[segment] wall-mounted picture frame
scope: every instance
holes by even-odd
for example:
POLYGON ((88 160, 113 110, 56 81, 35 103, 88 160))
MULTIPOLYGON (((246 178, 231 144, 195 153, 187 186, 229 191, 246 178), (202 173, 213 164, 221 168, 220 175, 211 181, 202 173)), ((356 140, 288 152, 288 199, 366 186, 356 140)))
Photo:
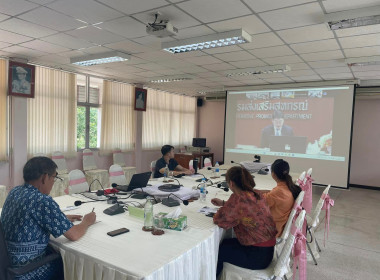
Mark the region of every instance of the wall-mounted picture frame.
POLYGON ((135 102, 134 109, 138 111, 146 111, 147 94, 147 90, 145 89, 139 88, 135 88, 135 102))
POLYGON ((8 91, 8 95, 15 96, 30 98, 34 98, 35 80, 35 66, 18 62, 10 61, 9 64, 9 70, 8 77, 9 75, 8 91))

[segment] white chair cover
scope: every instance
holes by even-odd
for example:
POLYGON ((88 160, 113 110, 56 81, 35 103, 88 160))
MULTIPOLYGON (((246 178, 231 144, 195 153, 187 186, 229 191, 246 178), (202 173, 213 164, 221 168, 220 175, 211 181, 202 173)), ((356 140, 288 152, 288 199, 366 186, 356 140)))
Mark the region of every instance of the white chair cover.
POLYGON ((64 180, 61 180, 57 179, 54 183, 53 187, 50 193, 51 198, 52 197, 56 197, 59 196, 66 195, 65 191, 69 186, 69 175, 67 174, 59 174, 58 176, 64 180))
POLYGON ((0 208, 2 208, 4 204, 5 200, 7 196, 7 190, 6 186, 2 185, 0 185, 0 208))
POLYGON ((64 190, 65 194, 71 194, 84 192, 89 190, 89 186, 86 180, 86 178, 82 171, 77 169, 70 171, 69 176, 69 185, 67 189, 64 190))
POLYGON ((111 187, 113 183, 116 183, 118 185, 127 185, 128 183, 123 170, 120 165, 115 164, 111 166, 109 170, 109 186, 111 187))
POLYGON ((42 153, 37 153, 33 154, 33 157, 46 157, 46 154, 42 153))
POLYGON ((207 168, 208 167, 212 167, 212 164, 210 158, 205 158, 204 161, 204 167, 207 168))
POLYGON ((57 151, 52 153, 52 159, 57 165, 57 171, 59 175, 60 178, 62 174, 67 174, 68 172, 67 166, 65 158, 61 152, 59 151, 57 151))
POLYGON ((132 167, 122 167, 122 169, 126 178, 128 185, 130 181, 134 173, 135 175, 136 173, 136 167, 130 166, 132 167))
POLYGON ((295 201, 287 222, 285 226, 282 234, 280 238, 283 240, 285 240, 287 239, 290 232, 291 226, 293 222, 293 220, 297 212, 297 208, 300 209, 297 207, 301 207, 302 202, 304 197, 304 191, 301 191, 295 201))
POLYGON ((83 169, 84 171, 97 169, 97 164, 96 166, 95 160, 93 154, 93 152, 89 149, 84 149, 83 152, 83 169))
POLYGON ((180 149, 180 153, 186 153, 187 152, 186 145, 185 147, 181 147, 180 149))
POLYGON ((113 164, 116 164, 122 167, 125 167, 126 165, 124 158, 124 154, 122 152, 119 148, 116 148, 113 152, 113 164))
MULTIPOLYGON (((266 280, 273 279, 277 277, 281 279, 288 271, 287 265, 289 261, 292 248, 293 248, 295 237, 291 233, 285 243, 284 247, 280 254, 279 258, 276 260, 274 259, 267 269, 259 270, 251 270, 239 267, 228 263, 224 263, 223 271, 221 275, 221 280, 248 280, 259 279, 266 280)), ((305 216, 305 210, 302 210, 295 222, 296 228, 300 230, 302 227, 305 216)))

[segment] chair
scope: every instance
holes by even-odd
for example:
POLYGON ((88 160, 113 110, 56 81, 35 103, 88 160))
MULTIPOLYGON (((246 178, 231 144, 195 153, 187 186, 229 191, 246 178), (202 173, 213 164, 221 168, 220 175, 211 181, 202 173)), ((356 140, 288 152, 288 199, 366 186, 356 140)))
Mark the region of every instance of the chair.
POLYGON ((311 214, 312 204, 312 185, 313 179, 311 178, 312 168, 308 168, 310 169, 306 172, 303 172, 300 176, 297 182, 300 187, 305 193, 303 204, 304 209, 305 209, 307 214, 311 214))
POLYGON ((187 151, 187 147, 185 146, 180 148, 180 153, 186 153, 187 151))
MULTIPOLYGON (((228 263, 224 263, 223 269, 220 280, 242 280, 251 279, 249 280, 258 279, 266 280, 269 279, 280 279, 284 278, 287 279, 285 275, 288 271, 287 265, 289 261, 291 252, 296 239, 296 237, 293 232, 288 236, 286 241, 278 259, 273 259, 270 265, 266 269, 260 270, 251 270, 239 267, 228 263)), ((302 210, 294 224, 297 231, 301 231, 305 217, 306 211, 302 210)))
POLYGON ((152 161, 150 165, 150 171, 152 172, 151 177, 152 178, 154 178, 155 169, 156 165, 156 161, 152 161))
POLYGON ((212 164, 210 159, 209 158, 205 158, 204 161, 204 168, 211 167, 212 167, 212 164))
POLYGON ((2 185, 0 185, 0 208, 2 208, 6 199, 7 195, 7 190, 6 186, 2 185))
POLYGON ((9 258, 4 232, 0 221, 0 279, 5 280, 9 280, 13 279, 17 276, 23 275, 36 269, 39 267, 59 258, 61 258, 59 254, 55 252, 49 254, 41 259, 34 261, 22 266, 12 267, 10 256, 9 258))
POLYGON ((127 167, 124 159, 124 155, 120 149, 118 148, 116 148, 113 152, 113 164, 117 164, 117 165, 121 166, 128 183, 131 179, 133 174, 137 173, 136 172, 136 167, 131 167, 133 166, 127 167))
POLYGON ((331 185, 328 185, 323 192, 311 216, 307 215, 306 217, 307 225, 307 231, 310 235, 311 241, 307 242, 307 246, 313 261, 316 266, 318 264, 317 263, 316 259, 320 257, 318 251, 321 252, 321 250, 318 243, 316 238, 314 232, 319 223, 319 216, 323 206, 325 202, 326 197, 328 194, 331 185))
POLYGON ((50 193, 50 196, 55 197, 65 195, 64 191, 69 185, 68 171, 66 162, 65 158, 61 152, 57 151, 52 153, 52 160, 57 164, 57 168, 58 176, 63 179, 61 180, 56 180, 50 193))
POLYGON ((113 183, 116 183, 118 185, 127 185, 128 183, 121 166, 116 164, 113 164, 109 169, 109 186, 111 187, 113 183))
POLYGON ((86 177, 82 171, 77 169, 70 171, 69 176, 69 186, 63 191, 67 194, 71 194, 85 192, 89 190, 89 186, 87 182, 86 177))
POLYGON ((108 170, 100 169, 97 168, 94 157, 93 152, 89 149, 84 149, 83 152, 83 169, 86 175, 86 178, 90 185, 95 181, 97 180, 101 183, 99 184, 93 184, 92 190, 102 189, 102 186, 106 186, 108 184, 109 178, 108 174, 108 170))

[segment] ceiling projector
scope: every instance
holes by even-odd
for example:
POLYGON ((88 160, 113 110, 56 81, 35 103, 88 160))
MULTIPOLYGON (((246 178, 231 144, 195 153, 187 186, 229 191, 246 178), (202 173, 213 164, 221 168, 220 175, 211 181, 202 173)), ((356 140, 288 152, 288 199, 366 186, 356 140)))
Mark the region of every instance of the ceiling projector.
POLYGON ((155 17, 155 21, 152 23, 148 23, 146 26, 146 30, 147 34, 156 36, 157 37, 162 38, 167 37, 178 34, 178 29, 173 26, 169 21, 170 20, 161 20, 157 23, 158 15, 156 12, 155 17))

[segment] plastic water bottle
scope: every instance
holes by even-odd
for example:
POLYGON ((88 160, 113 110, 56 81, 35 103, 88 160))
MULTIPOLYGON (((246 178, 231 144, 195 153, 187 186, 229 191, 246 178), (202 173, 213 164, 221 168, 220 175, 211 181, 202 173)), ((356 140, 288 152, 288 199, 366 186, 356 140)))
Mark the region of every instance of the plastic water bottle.
POLYGON ((219 168, 219 164, 217 161, 214 167, 215 171, 215 177, 219 177, 219 170, 220 172, 219 168))
POLYGON ((147 199, 144 209, 144 228, 148 230, 153 229, 153 205, 152 198, 148 196, 147 199))
POLYGON ((168 177, 169 171, 168 165, 167 163, 164 171, 164 182, 167 182, 168 181, 168 177))
POLYGON ((203 178, 201 183, 200 186, 200 201, 202 202, 206 202, 206 197, 207 193, 206 188, 206 183, 205 178, 203 178))

